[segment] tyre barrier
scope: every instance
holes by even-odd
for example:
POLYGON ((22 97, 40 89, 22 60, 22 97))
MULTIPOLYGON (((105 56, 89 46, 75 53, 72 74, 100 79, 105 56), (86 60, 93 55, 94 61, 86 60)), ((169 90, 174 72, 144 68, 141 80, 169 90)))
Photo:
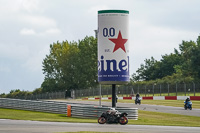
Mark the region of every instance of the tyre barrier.
MULTIPOLYGON (((78 104, 62 102, 49 101, 45 101, 27 100, 14 99, 6 98, 0 98, 0 108, 4 108, 15 109, 24 110, 35 111, 52 113, 61 114, 66 114, 66 116, 70 117, 89 118, 98 118, 104 112, 105 112, 111 108, 109 107, 104 107, 91 105, 85 104, 78 104)), ((115 109, 122 113, 124 112, 128 113, 128 118, 131 119, 137 120, 138 118, 138 108, 122 108, 118 107, 115 109)))

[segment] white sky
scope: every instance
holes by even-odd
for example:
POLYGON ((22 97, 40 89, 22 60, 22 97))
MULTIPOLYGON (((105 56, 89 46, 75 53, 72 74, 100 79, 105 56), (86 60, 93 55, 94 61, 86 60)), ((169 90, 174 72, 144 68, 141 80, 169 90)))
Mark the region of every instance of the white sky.
POLYGON ((54 42, 66 40, 71 41, 78 41, 78 39, 82 39, 86 36, 94 36, 94 30, 97 29, 97 11, 105 9, 116 9, 129 10, 130 28, 129 44, 130 56, 130 74, 136 71, 147 57, 149 59, 152 55, 155 59, 160 60, 162 55, 171 53, 184 40, 188 41, 191 40, 196 41, 197 38, 200 32, 200 0, 0 0, 0 93, 7 93, 13 89, 27 90, 31 91, 41 86, 44 78, 42 67, 42 61, 49 52, 49 45, 54 42))

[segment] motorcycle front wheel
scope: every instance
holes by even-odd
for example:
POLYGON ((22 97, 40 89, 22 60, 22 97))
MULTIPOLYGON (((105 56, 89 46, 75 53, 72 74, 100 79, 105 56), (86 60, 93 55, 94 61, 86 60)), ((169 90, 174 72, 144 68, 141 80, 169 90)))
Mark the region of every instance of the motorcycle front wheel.
POLYGON ((98 119, 98 123, 101 124, 105 124, 106 122, 106 121, 105 117, 99 117, 98 119))
POLYGON ((122 117, 120 117, 119 122, 121 125, 124 125, 128 123, 128 118, 124 116, 122 117))
POLYGON ((185 105, 184 104, 184 109, 187 110, 187 106, 185 105))

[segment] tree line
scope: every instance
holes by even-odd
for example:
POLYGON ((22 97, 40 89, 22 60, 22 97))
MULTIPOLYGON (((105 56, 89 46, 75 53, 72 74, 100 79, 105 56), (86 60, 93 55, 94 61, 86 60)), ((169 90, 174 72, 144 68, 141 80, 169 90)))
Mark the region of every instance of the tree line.
POLYGON ((147 82, 145 83, 156 82, 161 83, 166 82, 164 83, 191 82, 195 82, 199 81, 200 77, 200 36, 199 36, 196 41, 182 41, 181 45, 180 43, 179 45, 179 49, 174 49, 174 52, 169 54, 162 55, 162 57, 160 61, 155 60, 153 57, 144 60, 144 64, 141 64, 140 68, 137 69, 136 73, 133 73, 131 80, 132 80, 132 83, 140 82, 142 83, 147 82))
MULTIPOLYGON (((50 44, 50 51, 48 55, 47 54, 42 63, 43 65, 43 73, 45 76, 43 83, 42 82, 41 87, 36 89, 32 92, 16 90, 11 90, 9 94, 1 94, 0 97, 10 97, 18 95, 25 95, 38 94, 46 92, 55 92, 75 89, 84 89, 92 87, 96 87, 98 85, 97 76, 97 39, 91 36, 90 37, 86 36, 85 38, 76 42, 75 41, 71 42, 66 41, 50 44)), ((179 49, 174 49, 173 53, 162 55, 162 59, 158 61, 152 57, 149 59, 145 59, 143 64, 137 69, 136 73, 133 73, 131 77, 131 82, 128 84, 145 83, 163 83, 192 82, 199 81, 200 77, 200 35, 196 41, 183 41, 179 45, 179 49)))
POLYGON ((96 86, 98 84, 97 81, 97 39, 91 36, 92 37, 86 37, 82 40, 80 40, 77 42, 73 42, 63 41, 62 43, 58 42, 51 45, 50 46, 50 54, 45 56, 47 57, 43 60, 43 72, 45 76, 44 81, 41 86, 43 92, 50 92, 76 89, 83 89, 96 86))
POLYGON ((18 99, 23 98, 33 95, 40 94, 42 93, 42 88, 36 88, 34 91, 30 92, 31 91, 26 91, 18 89, 12 90, 7 94, 4 93, 0 94, 0 98, 18 98, 16 99, 20 98, 18 99))

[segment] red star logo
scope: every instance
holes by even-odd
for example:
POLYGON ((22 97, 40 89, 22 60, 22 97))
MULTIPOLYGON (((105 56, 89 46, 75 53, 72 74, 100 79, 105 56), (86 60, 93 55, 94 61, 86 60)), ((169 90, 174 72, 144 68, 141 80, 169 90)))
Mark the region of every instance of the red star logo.
POLYGON ((125 46, 124 46, 128 39, 123 39, 121 33, 121 31, 119 31, 118 37, 115 39, 109 38, 109 40, 113 42, 114 44, 115 42, 115 46, 113 52, 114 52, 120 48, 126 53, 125 46))

